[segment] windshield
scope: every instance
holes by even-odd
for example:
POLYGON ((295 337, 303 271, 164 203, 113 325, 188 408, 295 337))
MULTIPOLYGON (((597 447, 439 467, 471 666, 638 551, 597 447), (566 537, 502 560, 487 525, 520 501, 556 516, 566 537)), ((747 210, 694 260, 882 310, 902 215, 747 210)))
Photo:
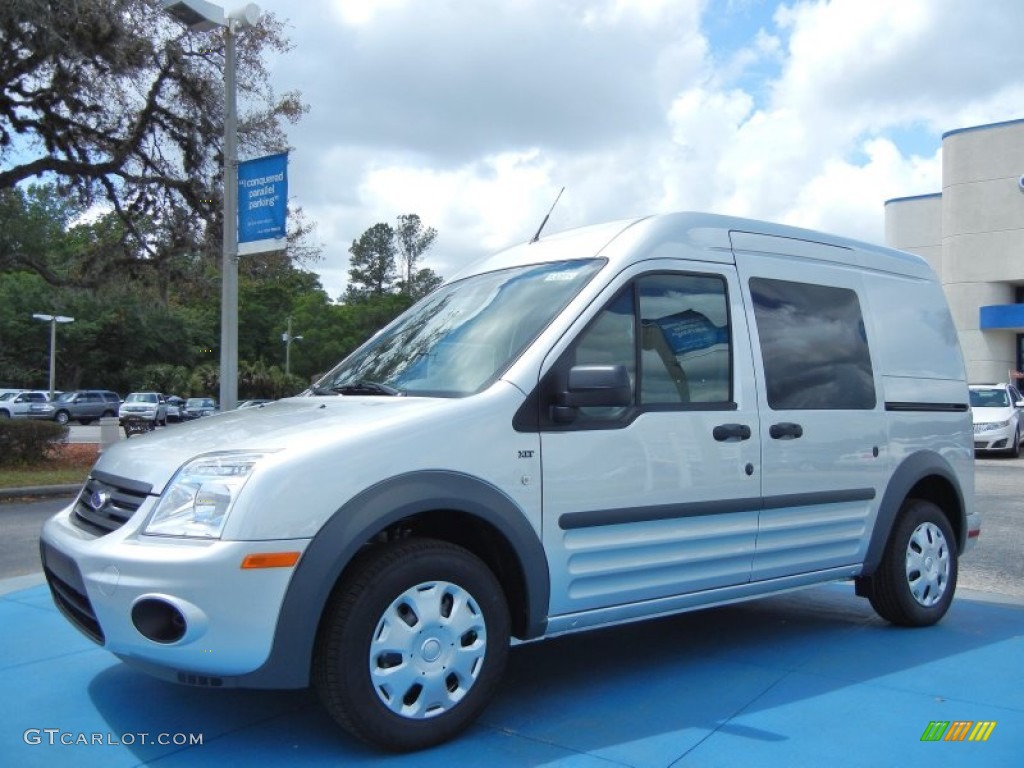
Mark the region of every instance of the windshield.
POLYGON ((976 390, 972 389, 970 392, 970 403, 971 407, 1007 407, 1010 405, 1008 396, 1006 391, 1002 389, 984 389, 976 390))
POLYGON ((0 401, 5 401, 13 398, 20 393, 8 392, 0 395, 0 401))
POLYGON ((498 377, 536 336, 601 267, 603 261, 590 259, 525 266, 482 274, 445 286, 423 299, 332 370, 313 389, 314 394, 398 394, 442 396, 464 396, 478 391, 498 377))
POLYGON ((126 403, 131 402, 154 403, 158 402, 158 397, 156 394, 146 393, 133 393, 128 396, 125 401, 126 403))

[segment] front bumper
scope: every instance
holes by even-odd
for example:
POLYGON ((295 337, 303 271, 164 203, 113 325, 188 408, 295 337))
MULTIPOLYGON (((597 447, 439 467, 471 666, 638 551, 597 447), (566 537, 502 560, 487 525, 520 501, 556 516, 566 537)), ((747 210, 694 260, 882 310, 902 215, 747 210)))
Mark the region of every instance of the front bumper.
POLYGON ((1012 449, 1012 444, 1014 432, 1011 426, 980 431, 976 431, 973 438, 975 451, 1007 451, 1012 449))
POLYGON ((128 412, 122 411, 119 414, 119 419, 121 426, 129 419, 136 419, 146 421, 157 421, 157 413, 154 411, 128 412))
POLYGON ((246 555, 282 551, 304 551, 308 540, 242 542, 142 536, 139 532, 156 499, 149 496, 124 526, 101 537, 75 523, 74 504, 46 522, 40 540, 44 572, 58 609, 83 633, 127 662, 136 662, 162 676, 189 682, 197 675, 213 678, 243 675, 259 668, 269 657, 281 605, 294 568, 241 569, 241 564, 246 555), (146 629, 146 608, 163 605, 175 617, 174 635, 149 639, 139 628, 146 629))

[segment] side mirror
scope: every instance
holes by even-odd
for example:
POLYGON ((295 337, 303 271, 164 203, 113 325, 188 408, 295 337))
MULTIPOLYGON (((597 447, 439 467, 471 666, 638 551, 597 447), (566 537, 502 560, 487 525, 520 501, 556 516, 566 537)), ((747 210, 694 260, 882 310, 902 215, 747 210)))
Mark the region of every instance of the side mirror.
POLYGON ((628 373, 624 365, 579 365, 571 368, 568 374, 566 391, 560 394, 560 405, 571 407, 622 407, 631 405, 633 398, 631 385, 628 373))

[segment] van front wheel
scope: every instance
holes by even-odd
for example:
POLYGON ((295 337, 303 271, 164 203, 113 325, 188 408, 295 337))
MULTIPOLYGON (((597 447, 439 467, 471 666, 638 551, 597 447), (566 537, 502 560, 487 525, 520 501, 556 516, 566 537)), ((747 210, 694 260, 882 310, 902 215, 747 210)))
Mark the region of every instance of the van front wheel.
POLYGON ((336 589, 322 618, 314 660, 313 679, 320 697, 335 720, 356 737, 391 751, 408 751, 420 749, 446 741, 470 725, 487 704, 499 682, 507 658, 510 629, 508 608, 500 585, 488 567, 468 550, 445 542, 411 538, 394 545, 371 549, 353 564, 353 572, 336 589))
POLYGON ((867 582, 869 599, 876 612, 883 618, 897 625, 917 627, 934 624, 944 616, 950 606, 957 583, 958 571, 957 543, 947 518, 934 503, 918 499, 907 499, 892 531, 878 570, 867 582))

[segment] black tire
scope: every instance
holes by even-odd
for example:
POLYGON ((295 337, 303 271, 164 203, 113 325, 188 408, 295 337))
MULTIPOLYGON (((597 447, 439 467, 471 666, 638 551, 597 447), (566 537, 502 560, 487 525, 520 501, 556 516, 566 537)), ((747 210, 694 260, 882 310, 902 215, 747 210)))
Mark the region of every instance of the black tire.
POLYGON ((68 411, 61 410, 56 412, 54 416, 54 420, 61 425, 67 425, 70 419, 68 411))
POLYGON ((486 706, 499 683, 507 659, 510 629, 507 603, 503 591, 490 569, 471 552, 449 543, 427 539, 411 539, 369 550, 353 563, 351 574, 335 589, 322 618, 314 657, 313 681, 323 703, 335 720, 354 736, 389 751, 404 752, 425 748, 448 740, 469 726, 486 706), (405 624, 390 643, 385 642, 398 620, 405 624), (373 650, 375 640, 382 648, 373 650))
POLYGON ((117 416, 117 415, 114 411, 106 410, 102 415, 102 417, 113 417, 117 416))
POLYGON ((956 587, 958 575, 958 545, 949 522, 938 506, 926 500, 909 499, 904 502, 889 538, 878 570, 866 581, 868 597, 874 610, 883 618, 896 625, 912 627, 929 626, 939 621, 949 609, 956 587))
POLYGON ((1016 429, 1012 440, 1012 444, 1008 449, 1007 453, 1012 458, 1019 458, 1021 453, 1020 438, 1020 429, 1018 425, 1016 429))

